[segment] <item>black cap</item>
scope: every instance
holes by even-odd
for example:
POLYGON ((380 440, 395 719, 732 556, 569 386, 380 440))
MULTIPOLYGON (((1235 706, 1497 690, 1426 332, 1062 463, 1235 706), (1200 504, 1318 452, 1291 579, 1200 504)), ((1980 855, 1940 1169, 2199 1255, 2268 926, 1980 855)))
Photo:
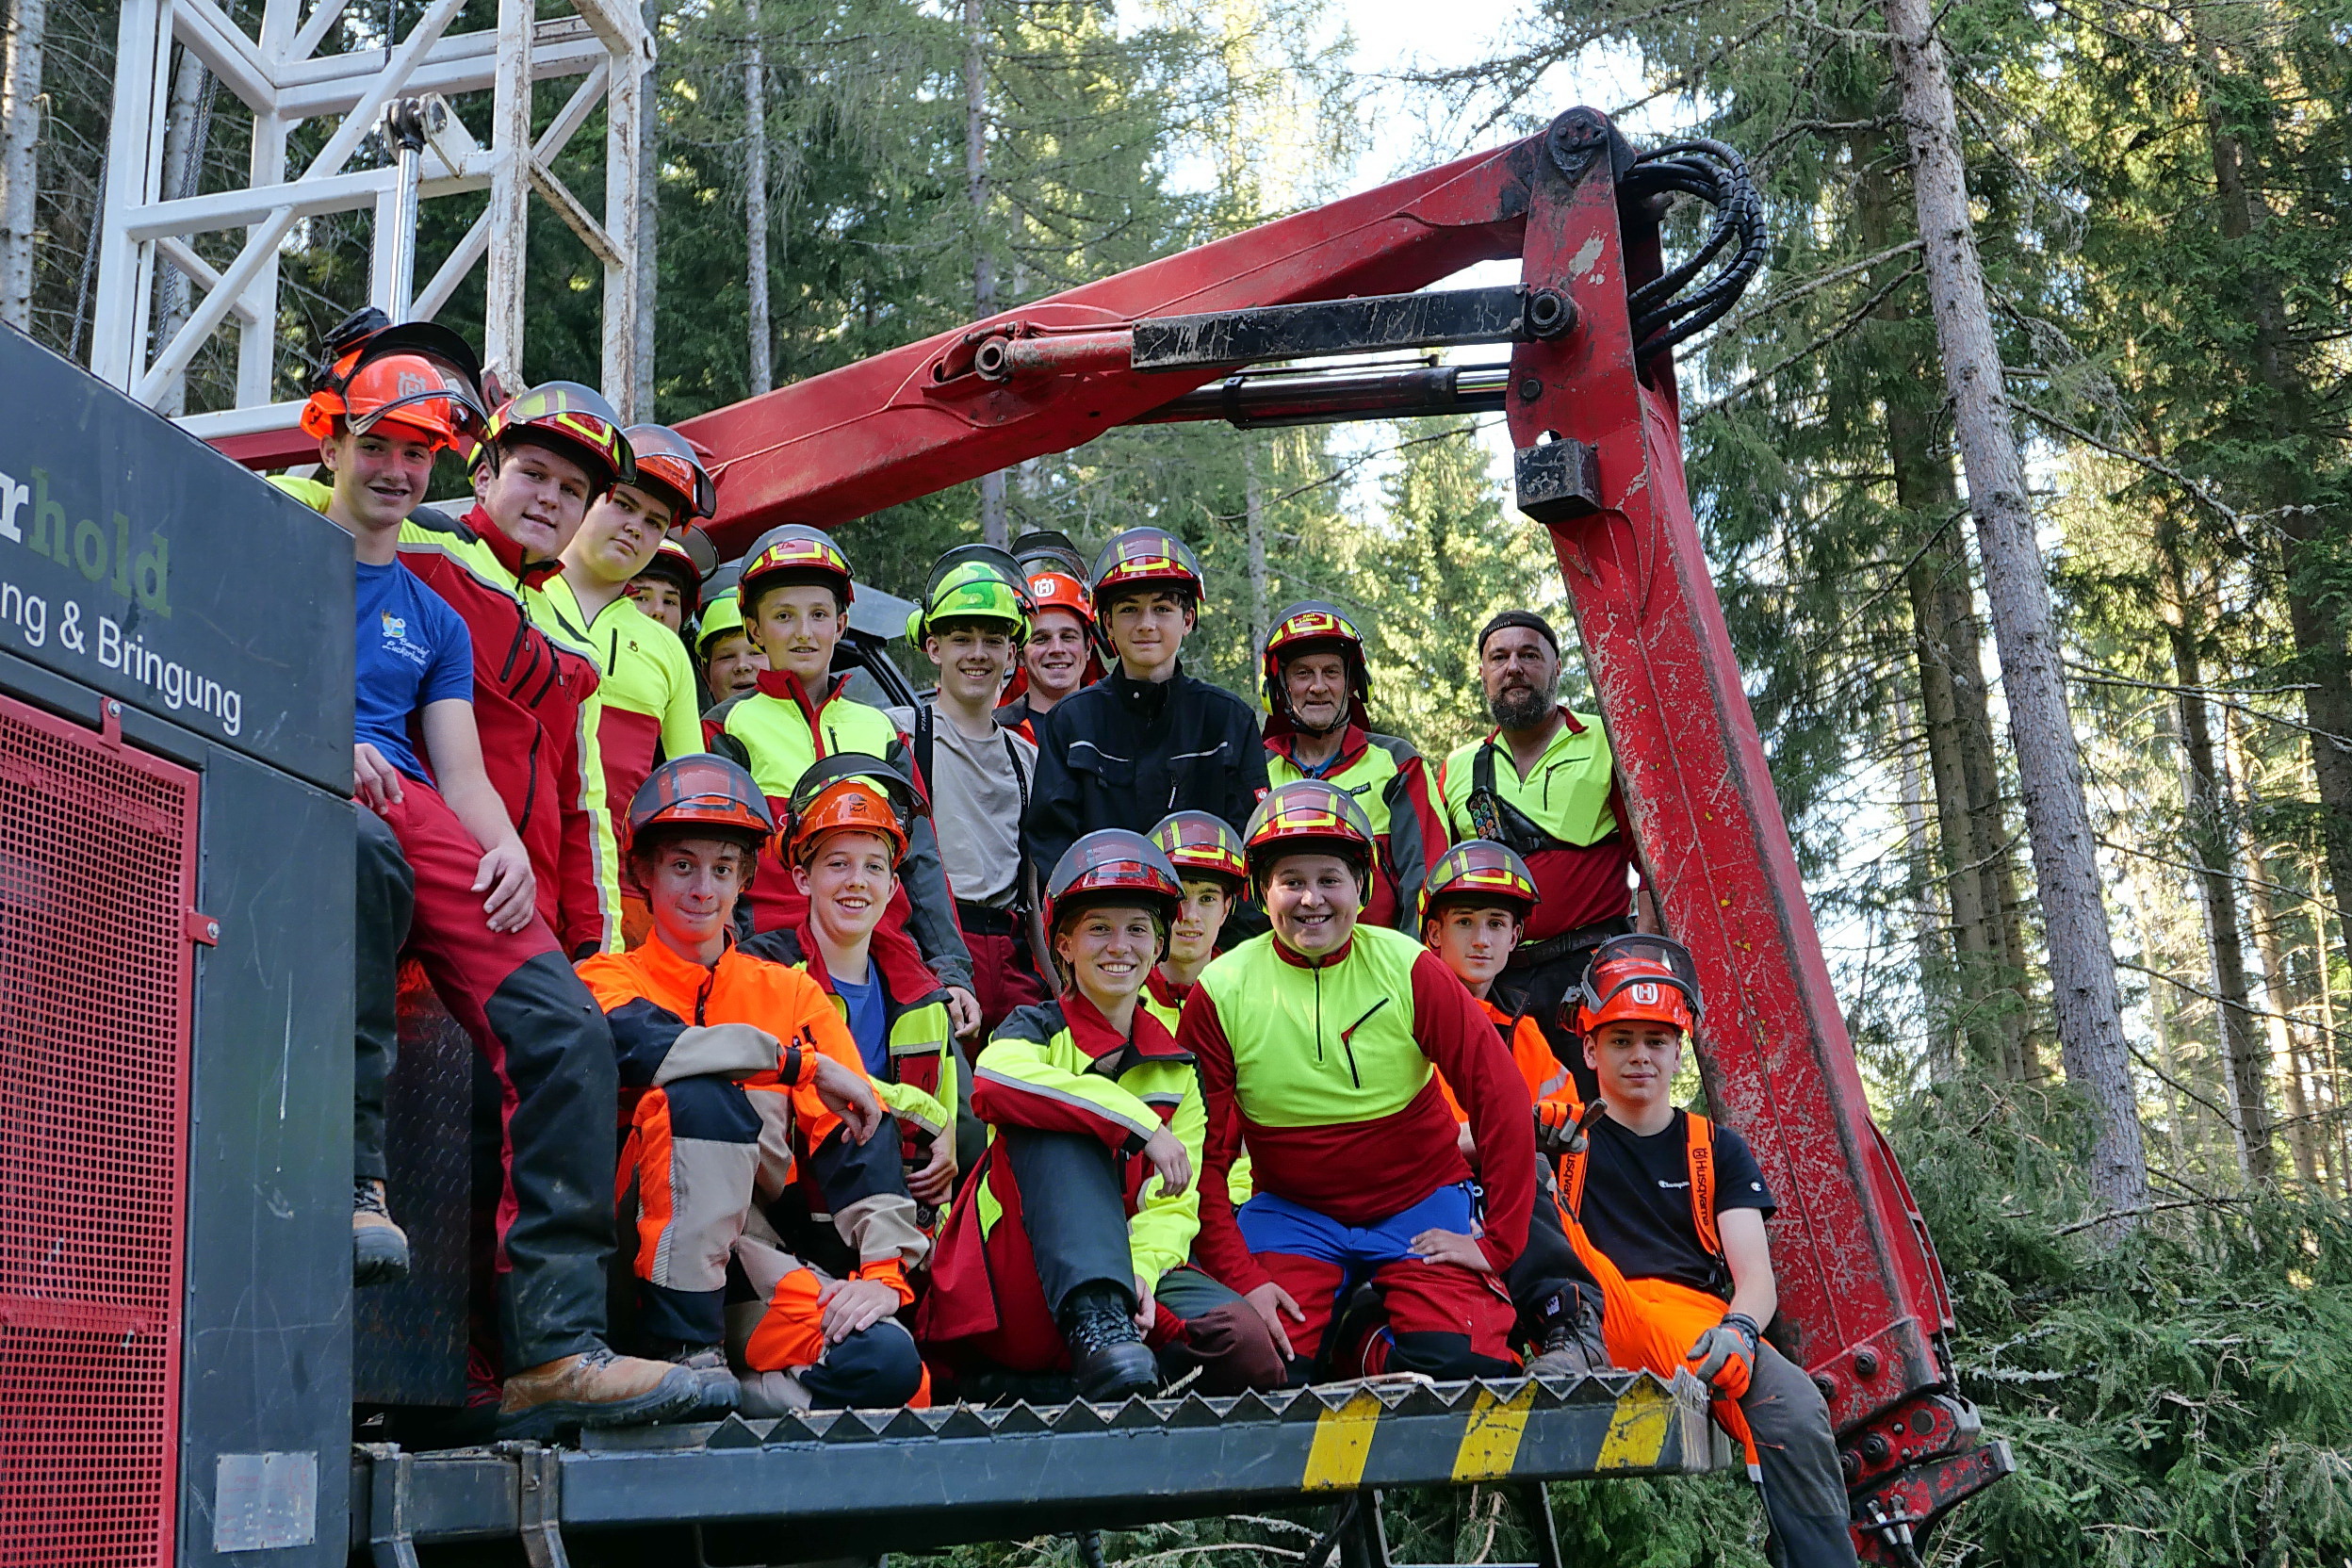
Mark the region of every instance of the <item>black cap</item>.
POLYGON ((1535 631, 1548 644, 1557 658, 1560 653, 1560 643, 1555 631, 1544 617, 1533 612, 1521 609, 1500 611, 1489 620, 1479 633, 1477 645, 1478 654, 1482 657, 1485 644, 1496 631, 1509 628, 1524 628, 1535 631))

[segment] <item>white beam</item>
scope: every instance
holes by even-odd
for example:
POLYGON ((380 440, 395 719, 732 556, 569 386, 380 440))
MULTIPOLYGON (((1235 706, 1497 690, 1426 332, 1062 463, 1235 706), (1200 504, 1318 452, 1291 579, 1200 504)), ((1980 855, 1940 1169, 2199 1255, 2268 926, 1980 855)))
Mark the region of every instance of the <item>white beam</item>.
POLYGON ((139 329, 140 247, 122 227, 122 214, 155 198, 155 165, 151 153, 151 133, 160 117, 159 98, 167 73, 169 15, 163 0, 123 0, 118 18, 115 82, 108 135, 106 175, 100 214, 101 240, 90 367, 94 374, 119 387, 128 387, 139 371, 144 343, 139 329))
POLYGON ((527 167, 531 138, 532 101, 530 67, 533 9, 531 0, 499 0, 498 14, 499 44, 495 79, 491 145, 496 160, 487 210, 490 223, 485 298, 483 362, 511 385, 524 384, 524 303, 530 187, 527 167))
POLYGON ((302 404, 300 400, 254 405, 182 416, 174 422, 200 439, 211 441, 233 436, 287 430, 299 424, 302 404))
POLYGON ((645 35, 642 18, 636 7, 622 0, 572 0, 573 7, 613 54, 634 57, 643 46, 645 35))
MULTIPOLYGON (((241 404, 261 403, 270 399, 275 374, 275 341, 280 261, 273 251, 248 286, 244 302, 255 318, 239 331, 237 401, 241 404)), ((250 181, 260 186, 283 181, 287 160, 288 122, 277 116, 257 114, 253 120, 250 181)), ((290 26, 290 19, 277 10, 274 0, 271 11, 265 14, 264 40, 271 39, 273 26, 282 30, 290 26)))
MULTIPOLYGON (((172 236, 156 239, 156 250, 200 288, 208 293, 220 287, 222 276, 182 240, 172 236)), ((255 318, 255 313, 250 304, 242 301, 234 301, 230 307, 230 313, 242 323, 251 323, 255 318)))
POLYGON ((636 42, 626 51, 616 51, 609 69, 612 79, 607 95, 605 228, 614 252, 605 270, 601 327, 602 390, 629 423, 650 417, 650 411, 636 408, 637 269, 642 260, 639 169, 645 144, 639 131, 645 76, 644 28, 636 26, 636 42))
POLYGON ((534 156, 528 159, 525 169, 531 185, 598 259, 607 268, 622 266, 620 254, 610 236, 585 206, 543 162, 534 156))
POLYGON ((321 0, 286 46, 280 63, 284 66, 309 59, 345 8, 345 0, 321 0))
POLYGON ((438 311, 487 250, 490 231, 489 214, 485 210, 449 253, 430 282, 417 292, 411 308, 410 319, 430 321, 437 316, 438 311))
POLYGON ((267 113, 276 97, 277 89, 269 66, 253 41, 210 0, 173 0, 173 32, 178 41, 193 52, 248 107, 267 113))
POLYGON ((374 169, 186 198, 146 204, 125 213, 122 223, 127 237, 144 242, 167 234, 186 236, 264 221, 270 214, 284 207, 301 217, 368 205, 392 178, 390 169, 374 169))
MULTIPOLYGON (((286 66, 280 74, 279 113, 290 120, 349 112, 380 65, 370 69, 350 63, 381 59, 371 54, 320 57, 286 66)), ((496 36, 474 32, 445 40, 418 65, 405 88, 411 93, 437 92, 451 96, 494 89, 496 73, 496 36)), ((567 16, 538 26, 530 70, 533 80, 584 74, 609 57, 605 46, 581 19, 567 16)))
MULTIPOLYGON (((266 220, 249 231, 246 244, 223 279, 222 286, 206 298, 138 383, 133 395, 151 404, 225 318, 230 306, 270 259, 297 219, 292 205, 276 207, 266 220)), ((400 91, 416 64, 454 17, 464 0, 433 0, 412 31, 383 66, 372 86, 313 160, 303 176, 305 182, 335 176, 371 127, 385 103, 400 91)))

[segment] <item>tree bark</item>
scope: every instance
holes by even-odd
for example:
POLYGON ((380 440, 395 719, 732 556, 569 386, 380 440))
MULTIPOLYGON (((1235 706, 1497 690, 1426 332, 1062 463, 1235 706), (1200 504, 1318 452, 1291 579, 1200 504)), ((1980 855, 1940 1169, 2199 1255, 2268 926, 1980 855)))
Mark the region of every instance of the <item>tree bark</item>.
MULTIPOLYGON (((998 311, 998 287, 989 243, 990 202, 988 189, 987 79, 988 41, 984 0, 963 0, 966 51, 964 67, 965 120, 965 165, 972 237, 972 295, 975 319, 985 319, 998 311)), ((1001 469, 983 476, 979 481, 980 518, 983 543, 1007 548, 1011 538, 1004 473, 1001 469)))
POLYGON ((39 183, 39 155, 47 0, 14 0, 5 33, 5 59, 0 61, 0 322, 30 333, 39 183))
POLYGON ((2234 813, 2229 785, 2216 753, 2208 704, 2201 694, 2203 676, 2195 613, 2175 529, 2164 525, 2157 531, 2178 619, 2164 623, 2177 679, 2187 856, 2195 866, 2217 1025, 2241 1171, 2250 1182, 2266 1183, 2274 1179, 2276 1167, 2262 1044, 2250 1005, 2238 905, 2231 870, 2234 813))
MULTIPOLYGON (((1925 993, 1931 1004, 1927 1020, 1926 1049, 1931 1082, 1943 1083, 1958 1078, 1967 1034, 1952 1020, 1936 1017, 1935 1000, 1952 995, 1956 988, 1938 928, 1943 919, 1933 893, 1937 885, 1928 831, 1921 767, 1906 739, 1898 746, 1897 759, 1901 802, 1905 826, 1905 855, 1914 951, 1925 993)), ((1915 723, 1908 700, 1898 692, 1894 702, 1897 728, 1906 738, 1915 723)))
POLYGON ((768 163, 764 40, 759 0, 743 0, 748 41, 745 73, 746 136, 745 155, 748 384, 752 395, 767 392, 773 385, 773 343, 770 318, 768 163))
MULTIPOLYGON (((193 196, 200 189, 204 143, 207 139, 211 74, 193 50, 182 49, 168 101, 163 149, 162 196, 168 200, 193 196)), ((158 259, 155 269, 155 352, 160 353, 178 335, 188 319, 191 308, 188 279, 169 261, 158 259)), ((186 412, 187 375, 185 371, 175 376, 155 405, 156 412, 174 418, 186 412)))
MULTIPOLYGON (((2045 931, 2058 1031, 2067 1080, 2090 1110, 2095 1133, 2087 1180, 2093 1201, 2118 1217, 2147 1207, 2148 1179, 2142 1131, 2123 1033, 2112 940, 2079 754, 2064 685, 2058 637, 1975 242, 1951 87, 1928 0, 1882 0, 1913 162, 1914 198, 1945 372, 1984 571, 2045 931)), ((2137 1222, 2120 1217, 2100 1229, 2110 1236, 2137 1222)))
MULTIPOLYGON (((2269 1017, 2264 1021, 2271 1058, 2285 1095, 2287 1145, 2299 1181, 2310 1186, 2320 1179, 2320 1149, 2297 1025, 2308 991, 2292 959, 2286 923, 2272 890, 2277 879, 2266 845, 2254 825, 2262 801, 2254 757, 2236 715, 2224 715, 2226 748, 2242 791, 2246 808, 2239 818, 2241 857, 2246 868, 2247 912, 2261 963, 2269 1017)), ((2311 950, 2313 959, 2325 958, 2315 940, 2311 950)))

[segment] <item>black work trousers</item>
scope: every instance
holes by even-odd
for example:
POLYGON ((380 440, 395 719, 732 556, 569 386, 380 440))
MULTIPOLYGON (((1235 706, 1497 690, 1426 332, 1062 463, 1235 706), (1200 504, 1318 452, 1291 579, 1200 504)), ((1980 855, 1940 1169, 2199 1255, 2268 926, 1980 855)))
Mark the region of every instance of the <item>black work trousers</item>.
POLYGON ((1134 1312, 1135 1274, 1128 1243, 1128 1222, 1116 1156, 1100 1139, 1075 1134, 1004 1125, 998 1129, 1021 1192, 1022 1218, 1046 1306, 1057 1323, 1070 1295, 1089 1284, 1114 1285, 1134 1312))
POLYGON ((1556 1184, 1546 1165, 1539 1158, 1538 1188, 1524 1248, 1506 1271, 1503 1279, 1517 1315, 1517 1331, 1527 1343, 1539 1345, 1545 1331, 1557 1322, 1565 1322, 1588 1347, 1603 1355, 1604 1298, 1600 1287, 1568 1240, 1556 1200, 1556 1184))
POLYGON ((356 868, 356 933, 354 961, 354 1175, 363 1180, 384 1181, 387 1174, 384 1148, 385 1088, 398 1049, 397 992, 400 954, 407 939, 415 905, 416 878, 393 831, 374 811, 354 802, 358 828, 356 868))

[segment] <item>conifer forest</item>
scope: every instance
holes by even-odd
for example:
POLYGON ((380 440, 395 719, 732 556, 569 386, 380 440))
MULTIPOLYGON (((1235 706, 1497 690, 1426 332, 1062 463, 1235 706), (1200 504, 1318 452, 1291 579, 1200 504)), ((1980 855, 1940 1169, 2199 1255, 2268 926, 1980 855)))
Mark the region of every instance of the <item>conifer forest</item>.
MULTIPOLYGON (((1958 1383, 2017 1455, 2017 1474, 1967 1504, 1930 1543, 1936 1564, 2344 1564, 2352 1551, 2352 0, 1532 0, 1453 8, 1273 0, 643 0, 658 42, 648 206, 658 262, 645 300, 654 417, 672 421, 1530 131, 1587 102, 1650 144, 1698 134, 1740 149, 1764 194, 1772 250, 1740 308, 1678 355, 1691 496, 1873 1105, 1922 1205, 1956 1299, 1958 1383)), ((1268 618, 1308 596, 1347 608, 1369 638, 1375 721, 1436 758, 1488 727, 1470 653, 1477 628, 1507 605, 1572 619, 1548 540, 1512 507, 1507 438, 1462 417, 1234 432, 1220 424, 1139 426, 847 526, 840 536, 861 579, 909 595, 946 546, 1058 528, 1090 550, 1119 528, 1157 521, 1193 542, 1210 577, 1195 670, 1254 699, 1268 618)), ((9 0, 0 317, 68 357, 86 357, 116 26, 113 0, 9 0)), ((1737 1474, 1556 1487, 1568 1559, 1626 1568, 1763 1562, 1763 1514, 1737 1474)), ((361 211, 301 220, 282 249, 281 398, 328 328, 367 299, 370 223, 361 211)), ((527 377, 596 380, 602 273, 563 223, 532 222, 527 377)), ((172 79, 165 180, 191 195, 245 173, 247 111, 188 56, 172 79)), ((1523 1560, 1522 1523, 1497 1491, 1398 1498, 1395 1553, 1405 1561, 1523 1560)), ((1114 1564, 1299 1563, 1320 1527, 1269 1514, 1104 1537, 1114 1564)), ((401 0, 352 0, 326 47, 384 50, 401 0)), ((237 368, 225 336, 190 362, 185 410, 226 402, 237 368)), ((481 196, 427 204, 418 253, 443 255, 481 208, 481 196)), ((558 172, 592 205, 604 198, 600 139, 584 134, 558 172)), ((1074 1560, 1069 1540, 961 1551, 996 1568, 1074 1560)), ((159 267, 155 332, 187 320, 191 290, 159 267)), ((484 305, 478 270, 439 317, 475 337, 484 305)), ((459 29, 492 24, 493 0, 470 0, 459 29)))

